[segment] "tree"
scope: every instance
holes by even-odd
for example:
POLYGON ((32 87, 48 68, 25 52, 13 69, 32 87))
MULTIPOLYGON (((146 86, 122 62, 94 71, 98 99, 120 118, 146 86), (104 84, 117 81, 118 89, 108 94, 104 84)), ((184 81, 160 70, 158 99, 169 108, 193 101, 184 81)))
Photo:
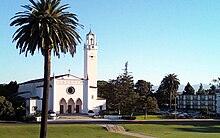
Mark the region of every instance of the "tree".
POLYGON ((157 99, 154 97, 149 96, 147 99, 147 108, 148 112, 152 112, 150 113, 155 112, 159 110, 157 102, 157 99))
POLYGON ((209 90, 209 94, 210 94, 214 95, 216 92, 216 86, 215 85, 211 85, 209 90))
POLYGON ((0 118, 3 119, 7 119, 14 115, 14 108, 12 107, 12 103, 7 100, 6 100, 4 96, 0 96, 0 118))
POLYGON ((179 83, 179 79, 178 79, 176 74, 167 74, 169 75, 165 76, 161 82, 161 83, 157 92, 159 93, 159 97, 162 96, 166 96, 164 97, 163 97, 165 101, 164 101, 165 103, 163 104, 168 104, 168 98, 169 100, 169 104, 171 109, 172 101, 173 99, 174 101, 177 95, 177 91, 179 87, 180 81, 179 83))
POLYGON ((12 81, 8 84, 1 84, 0 87, 0 96, 4 96, 6 100, 7 100, 12 103, 12 105, 15 111, 15 119, 21 119, 22 116, 25 115, 25 110, 19 110, 21 109, 25 109, 25 99, 24 97, 20 97, 18 91, 18 87, 19 87, 16 81, 12 81))
POLYGON ((128 62, 126 62, 125 65, 124 73, 118 76, 117 79, 109 81, 109 91, 107 99, 107 103, 108 109, 113 110, 117 110, 119 114, 131 114, 134 112, 136 105, 135 107, 137 97, 135 92, 134 91, 134 87, 133 78, 128 71, 128 62))
POLYGON ((189 82, 188 82, 184 89, 184 90, 183 94, 187 94, 194 95, 195 91, 193 87, 191 86, 189 82))
POLYGON ((108 87, 109 83, 106 81, 102 80, 103 81, 97 81, 98 93, 98 97, 107 98, 108 96, 108 89, 109 91, 108 87))
POLYGON ((144 118, 146 119, 147 115, 148 100, 147 100, 149 96, 153 91, 152 87, 153 85, 149 82, 144 81, 146 80, 138 80, 136 84, 135 85, 135 91, 138 95, 138 98, 137 103, 140 110, 144 110, 144 114, 145 114, 144 118))
POLYGON ((8 84, 0 84, 0 96, 4 96, 7 100, 11 100, 10 99, 18 94, 18 87, 19 87, 16 81, 12 81, 8 84))
POLYGON ((207 93, 203 88, 203 86, 201 82, 198 90, 197 93, 197 94, 202 95, 207 94, 207 93))
POLYGON ((220 77, 216 78, 218 79, 214 79, 211 81, 215 84, 212 84, 216 86, 216 88, 220 88, 220 77))
POLYGON ((53 52, 56 56, 60 57, 60 52, 64 54, 68 52, 73 56, 76 51, 77 44, 81 42, 81 38, 78 34, 77 27, 83 27, 78 22, 76 14, 69 13, 64 11, 69 8, 68 4, 60 5, 61 0, 40 0, 36 2, 33 0, 29 0, 32 5, 26 5, 22 6, 26 11, 16 13, 16 14, 12 19, 11 26, 20 26, 15 32, 13 36, 13 42, 16 41, 17 43, 16 48, 20 50, 20 54, 24 52, 26 57, 29 52, 33 56, 36 50, 36 49, 40 50, 44 58, 44 80, 42 108, 42 119, 41 124, 40 137, 42 138, 46 137, 47 131, 48 106, 48 102, 50 82, 51 57, 51 52, 53 52))

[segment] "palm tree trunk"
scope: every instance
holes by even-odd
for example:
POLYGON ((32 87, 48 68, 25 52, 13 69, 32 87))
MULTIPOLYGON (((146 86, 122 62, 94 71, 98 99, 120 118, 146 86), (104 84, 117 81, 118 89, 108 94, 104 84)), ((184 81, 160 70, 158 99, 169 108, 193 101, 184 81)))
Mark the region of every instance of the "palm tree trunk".
POLYGON ((172 97, 171 99, 172 95, 170 91, 170 99, 169 97, 170 101, 170 108, 171 110, 172 101, 171 103, 172 99, 171 101, 172 97))
POLYGON ((47 134, 47 127, 48 111, 49 94, 50 88, 50 76, 51 60, 51 56, 50 49, 46 50, 45 49, 44 62, 44 78, 43 93, 42 110, 42 116, 41 125, 40 134, 40 138, 46 138, 47 134))

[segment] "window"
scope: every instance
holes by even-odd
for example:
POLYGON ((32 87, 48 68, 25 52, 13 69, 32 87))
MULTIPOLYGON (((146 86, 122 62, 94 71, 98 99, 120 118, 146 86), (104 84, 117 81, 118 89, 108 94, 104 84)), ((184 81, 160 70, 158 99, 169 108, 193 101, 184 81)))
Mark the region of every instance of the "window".
POLYGON ((70 94, 74 94, 75 92, 75 88, 71 86, 72 87, 68 87, 67 89, 67 93, 70 94))
POLYGON ((92 99, 95 97, 92 95, 91 98, 92 99))

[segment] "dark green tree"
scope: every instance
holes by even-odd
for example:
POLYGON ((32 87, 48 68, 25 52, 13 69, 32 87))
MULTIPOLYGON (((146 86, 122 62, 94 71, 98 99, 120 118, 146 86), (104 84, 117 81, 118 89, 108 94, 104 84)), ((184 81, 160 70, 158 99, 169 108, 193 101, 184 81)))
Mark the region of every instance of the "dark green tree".
POLYGON ((22 116, 25 115, 25 110, 19 110, 21 109, 25 109, 25 98, 19 96, 18 89, 19 86, 18 85, 16 81, 12 81, 8 84, 1 84, 0 87, 0 96, 4 96, 6 99, 7 100, 12 103, 12 105, 15 111, 15 118, 13 119, 21 119, 22 116))
POLYGON ((81 42, 81 38, 78 33, 77 28, 83 26, 78 23, 78 20, 76 14, 69 13, 64 11, 69 8, 68 4, 60 5, 61 0, 40 0, 35 2, 34 0, 29 0, 32 5, 26 5, 22 6, 26 11, 16 13, 16 14, 12 19, 11 26, 17 26, 19 27, 15 32, 13 36, 13 42, 16 41, 17 43, 16 48, 20 49, 20 53, 25 53, 25 57, 29 53, 34 56, 36 49, 40 50, 44 58, 44 82, 42 108, 42 117, 40 135, 41 138, 45 138, 47 133, 48 104, 49 93, 50 81, 51 57, 51 52, 53 52, 56 56, 60 57, 60 52, 65 53, 69 52, 73 56, 76 50, 76 45, 81 42))
POLYGON ((110 111, 118 111, 118 104, 119 106, 121 96, 118 96, 118 87, 115 85, 117 85, 117 81, 115 80, 109 80, 108 84, 109 83, 107 90, 108 88, 108 94, 106 100, 107 110, 110 111))
POLYGON ((165 102, 160 104, 168 105, 166 104, 170 103, 169 104, 171 109, 172 104, 172 101, 175 100, 175 99, 177 95, 177 91, 179 87, 180 84, 179 79, 178 79, 176 74, 167 74, 169 75, 165 76, 161 82, 161 83, 157 92, 158 92, 157 97, 158 97, 160 98, 156 100, 158 100, 162 99, 162 102, 165 102), (168 101, 169 98, 169 102, 168 101), (162 96, 164 97, 161 97, 162 96))
POLYGON ((215 85, 211 85, 209 90, 209 94, 214 94, 212 95, 216 94, 216 90, 217 90, 215 85))
POLYGON ((108 109, 110 110, 114 110, 118 111, 119 114, 132 114, 135 110, 136 105, 135 107, 136 99, 137 97, 135 92, 134 91, 134 87, 133 78, 128 71, 128 62, 126 62, 125 66, 124 73, 118 76, 117 79, 109 81, 109 92, 107 100, 108 109))
POLYGON ((214 79, 211 81, 215 84, 212 84, 216 86, 216 88, 220 88, 220 77, 216 78, 218 79, 214 79))
POLYGON ((204 95, 208 93, 206 92, 208 91, 204 90, 202 83, 200 83, 200 85, 198 89, 197 94, 202 95, 204 95))
POLYGON ((195 93, 195 91, 193 87, 191 86, 189 82, 188 82, 184 89, 184 90, 183 94, 187 94, 194 95, 195 93))
POLYGON ((147 100, 149 96, 153 91, 152 87, 153 85, 149 82, 144 81, 146 80, 138 80, 136 84, 135 85, 135 91, 138 95, 137 103, 138 107, 138 109, 144 111, 145 116, 144 117, 146 120, 147 114, 148 100, 147 100))
POLYGON ((149 96, 147 99, 147 111, 152 113, 155 112, 159 110, 157 102, 157 99, 154 97, 149 96))
POLYGON ((12 103, 7 100, 6 100, 4 96, 0 96, 0 118, 3 119, 7 119, 11 118, 14 114, 14 108, 12 107, 12 103))
POLYGON ((161 84, 158 89, 155 94, 154 94, 158 102, 159 109, 160 108, 167 108, 169 104, 169 95, 168 97, 169 93, 167 93, 167 90, 166 92, 161 84))
POLYGON ((109 83, 108 82, 103 80, 99 80, 98 82, 97 80, 98 93, 98 97, 105 98, 109 97, 108 96, 109 89, 108 86, 109 88, 109 83))
POLYGON ((12 81, 8 84, 0 84, 0 96, 4 96, 7 100, 11 100, 9 99, 17 95, 18 93, 18 87, 19 87, 16 81, 12 81))

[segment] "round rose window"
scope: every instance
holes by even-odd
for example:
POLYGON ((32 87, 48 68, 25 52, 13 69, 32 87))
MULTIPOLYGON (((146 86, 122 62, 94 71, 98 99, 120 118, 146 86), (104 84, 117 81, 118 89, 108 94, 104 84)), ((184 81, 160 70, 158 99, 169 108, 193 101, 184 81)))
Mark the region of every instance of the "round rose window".
POLYGON ((75 92, 75 88, 71 86, 72 87, 68 87, 67 89, 67 93, 70 94, 74 94, 75 92))

